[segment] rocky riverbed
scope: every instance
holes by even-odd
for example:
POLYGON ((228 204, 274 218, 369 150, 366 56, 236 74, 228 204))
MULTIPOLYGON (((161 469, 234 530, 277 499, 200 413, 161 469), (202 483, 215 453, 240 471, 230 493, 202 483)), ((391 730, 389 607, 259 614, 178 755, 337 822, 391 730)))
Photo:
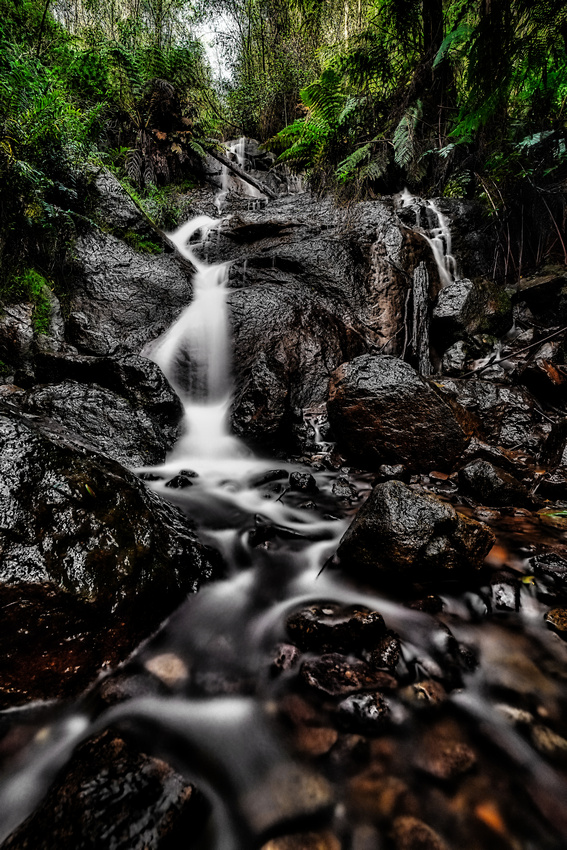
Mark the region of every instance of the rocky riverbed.
MULTIPOLYGON (((307 194, 281 198, 260 209, 234 198, 203 249, 209 263, 231 260, 228 283, 235 386, 231 419, 234 433, 272 460, 249 486, 259 500, 321 518, 322 526, 280 525, 268 513, 236 514, 241 564, 230 563, 212 544, 198 499, 188 499, 199 483, 190 468, 168 477, 158 471, 179 435, 182 406, 152 357, 158 339, 192 298, 192 269, 165 243, 157 257, 135 251, 122 237, 149 227, 109 174, 100 174, 90 186, 100 223, 79 236, 68 272, 69 295, 62 306, 53 299, 50 333, 34 333, 31 304, 7 305, 0 321, 0 355, 4 362, 0 399, 0 604, 2 608, 0 754, 10 776, 31 740, 36 747, 65 711, 87 705, 90 718, 108 714, 118 725, 82 741, 35 812, 4 841, 5 848, 197 848, 210 828, 211 788, 223 796, 240 846, 282 850, 560 849, 567 839, 566 623, 567 619, 566 271, 549 267, 509 288, 491 282, 490 222, 466 202, 439 202, 450 221, 458 274, 444 287, 423 207, 386 198, 343 209, 307 194), (215 760, 226 745, 213 723, 218 699, 251 700, 264 714, 226 731, 233 738, 261 737, 265 721, 297 761, 278 755, 260 783, 210 762, 210 750, 189 747, 172 713, 181 698, 209 706, 215 760), (290 594, 289 566, 300 549, 335 522, 341 533, 310 594, 290 594), (239 658, 240 634, 267 612, 280 605, 278 620, 239 658), (257 569, 244 594, 235 578, 230 606, 218 608, 223 578, 252 562, 257 569), (123 707, 132 700, 146 700, 132 718, 123 707)), ((204 189, 193 199, 194 214, 214 214, 213 196, 204 189)))

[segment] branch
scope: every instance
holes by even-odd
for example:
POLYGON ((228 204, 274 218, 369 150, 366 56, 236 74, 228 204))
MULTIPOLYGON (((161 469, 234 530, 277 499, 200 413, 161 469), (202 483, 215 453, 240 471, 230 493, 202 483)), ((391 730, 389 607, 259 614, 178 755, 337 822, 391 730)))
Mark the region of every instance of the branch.
POLYGON ((275 200, 279 197, 274 191, 247 173, 235 163, 230 161, 227 157, 217 151, 207 147, 205 148, 210 155, 235 174, 241 179, 247 182, 270 199, 275 200))

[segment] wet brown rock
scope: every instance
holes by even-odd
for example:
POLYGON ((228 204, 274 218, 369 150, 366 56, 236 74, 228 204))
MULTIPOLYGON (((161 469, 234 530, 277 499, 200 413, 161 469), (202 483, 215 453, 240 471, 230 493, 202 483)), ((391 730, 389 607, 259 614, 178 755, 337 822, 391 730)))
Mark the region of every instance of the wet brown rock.
POLYGON ((416 766, 430 775, 443 780, 451 780, 467 772, 473 767, 477 760, 476 754, 463 738, 457 724, 450 721, 442 721, 428 729, 419 744, 414 759, 416 766))
POLYGON ((343 570, 362 577, 369 582, 417 580, 452 574, 462 575, 480 567, 494 540, 492 533, 487 527, 476 521, 460 515, 449 505, 427 494, 418 493, 397 480, 376 486, 340 542, 338 553, 343 570))
POLYGON ((338 738, 338 734, 337 730, 327 727, 307 726, 299 726, 295 731, 292 739, 294 749, 298 752, 313 757, 318 757, 328 752, 335 744, 338 738))
POLYGON ((125 850, 165 849, 185 841, 187 833, 198 834, 207 814, 207 808, 203 800, 186 781, 163 762, 133 750, 120 738, 107 731, 102 737, 82 745, 39 808, 2 845, 3 850, 88 850, 95 847, 125 850))
POLYGON ((414 470, 447 469, 465 449, 473 431, 474 426, 464 410, 437 390, 434 385, 423 378, 408 364, 392 356, 363 355, 340 366, 331 377, 328 406, 329 419, 341 445, 350 456, 376 469, 383 463, 404 464, 414 470))
POLYGON ((348 651, 355 652, 362 648, 374 646, 384 633, 385 625, 382 616, 377 612, 366 609, 346 608, 333 603, 322 606, 312 606, 305 608, 290 616, 287 622, 288 635, 295 644, 305 651, 316 650, 322 652, 337 651, 348 651))
POLYGON ((395 850, 449 850, 448 846, 442 838, 430 827, 422 821, 412 817, 399 817, 394 822, 391 833, 391 837, 394 844, 395 850))
POLYGON ((442 340, 445 345, 466 335, 474 335, 480 333, 500 336, 508 330, 512 323, 512 307, 509 295, 501 288, 485 280, 458 279, 443 288, 439 294, 432 315, 433 320, 432 327, 434 338, 442 340))
POLYGON ((379 640, 375 648, 363 655, 364 657, 372 667, 394 669, 399 661, 401 649, 399 638, 393 632, 388 632, 379 640))
POLYGON ((484 460, 478 459, 468 464, 459 471, 459 483, 461 491, 484 504, 491 507, 514 506, 528 506, 531 502, 527 488, 511 475, 504 470, 484 460))
POLYGON ((447 694, 443 686, 438 682, 434 680, 423 680, 400 690, 400 696, 408 702, 418 707, 424 707, 442 704, 447 698, 447 694))
POLYGON ((567 608, 558 607, 548 610, 544 616, 544 620, 555 630, 563 634, 567 633, 567 608))
POLYGON ((390 713, 387 703, 378 693, 368 693, 364 694, 354 694, 341 701, 336 708, 337 721, 343 729, 368 734, 378 734, 386 724, 390 713))
POLYGON ((312 832, 308 833, 302 833, 275 839, 262 846, 262 850, 341 850, 341 843, 337 837, 329 831, 316 833, 312 832))
POLYGON ((5 705, 36 699, 66 696, 84 688, 99 670, 124 658, 141 638, 148 635, 212 571, 205 554, 179 511, 150 491, 137 477, 113 460, 89 451, 64 436, 48 431, 15 416, 0 416, 0 549, 0 603, 3 609, 3 628, 0 637, 0 693, 5 705))
POLYGON ((380 671, 372 670, 366 662, 356 659, 351 659, 336 653, 322 655, 318 660, 304 662, 301 668, 301 678, 307 684, 317 690, 333 696, 345 695, 359 691, 379 689, 391 689, 396 687, 396 681, 390 674, 380 671))
POLYGON ((395 776, 385 775, 378 769, 372 767, 350 779, 347 788, 347 803, 349 810, 359 818, 377 821, 391 820, 394 816, 415 811, 417 804, 407 784, 401 779, 395 776))

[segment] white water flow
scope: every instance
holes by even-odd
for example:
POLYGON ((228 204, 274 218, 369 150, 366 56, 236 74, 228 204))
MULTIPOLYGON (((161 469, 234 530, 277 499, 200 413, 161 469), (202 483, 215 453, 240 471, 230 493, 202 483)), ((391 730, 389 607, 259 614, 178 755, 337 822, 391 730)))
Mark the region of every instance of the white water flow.
POLYGON ((452 253, 452 238, 450 229, 447 219, 433 200, 425 200, 412 195, 409 190, 404 189, 400 196, 401 207, 411 208, 416 216, 416 225, 420 227, 421 209, 425 210, 427 221, 427 233, 423 234, 431 248, 437 267, 442 287, 447 286, 455 280, 457 273, 457 265, 456 260, 452 253))
MULTIPOLYGON (((293 689, 298 667, 273 676, 276 645, 289 639, 285 627, 287 616, 305 605, 335 603, 375 609, 401 638, 401 656, 395 675, 406 684, 441 675, 447 634, 435 619, 377 592, 357 589, 329 569, 321 572, 348 525, 354 509, 341 507, 331 490, 336 471, 311 468, 319 492, 313 498, 289 487, 289 474, 307 469, 256 457, 230 431, 230 340, 226 285, 228 264, 208 265, 203 262, 208 236, 220 223, 202 215, 170 236, 178 249, 196 268, 193 301, 155 347, 152 355, 179 394, 184 406, 184 433, 164 464, 150 469, 159 479, 149 486, 179 505, 197 525, 200 535, 222 552, 229 577, 209 584, 186 601, 155 636, 118 672, 121 677, 160 670, 160 659, 173 659, 176 676, 162 680, 168 696, 132 698, 97 714, 92 694, 61 714, 63 718, 42 730, 15 770, 0 785, 0 842, 34 809, 78 743, 113 724, 135 736, 142 750, 167 760, 204 790, 214 802, 217 831, 209 846, 219 850, 256 850, 273 835, 291 833, 288 823, 313 823, 338 812, 330 783, 314 768, 295 761, 288 751, 274 717, 278 699, 293 689), (191 473, 190 486, 170 487, 182 471, 191 473), (201 233, 200 243, 190 241, 201 233)), ((478 643, 480 665, 465 681, 465 695, 452 697, 458 710, 476 719, 478 715, 506 756, 516 762, 556 810, 565 791, 561 777, 510 727, 501 735, 489 691, 491 663, 484 665, 482 656, 496 653, 499 638, 491 638, 463 604, 463 636, 472 648, 478 643)), ((385 695, 392 727, 401 734, 412 734, 412 711, 396 691, 385 695)), ((356 480, 362 497, 369 484, 356 480)))

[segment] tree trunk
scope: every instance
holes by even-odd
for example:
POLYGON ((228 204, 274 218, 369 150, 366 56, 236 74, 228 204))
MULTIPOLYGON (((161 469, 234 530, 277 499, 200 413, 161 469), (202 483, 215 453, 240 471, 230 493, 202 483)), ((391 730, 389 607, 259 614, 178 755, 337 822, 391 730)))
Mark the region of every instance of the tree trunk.
POLYGON ((235 163, 230 161, 227 157, 215 150, 208 148, 207 151, 211 156, 225 166, 241 179, 248 183, 272 200, 278 199, 278 194, 247 173, 235 163))

